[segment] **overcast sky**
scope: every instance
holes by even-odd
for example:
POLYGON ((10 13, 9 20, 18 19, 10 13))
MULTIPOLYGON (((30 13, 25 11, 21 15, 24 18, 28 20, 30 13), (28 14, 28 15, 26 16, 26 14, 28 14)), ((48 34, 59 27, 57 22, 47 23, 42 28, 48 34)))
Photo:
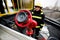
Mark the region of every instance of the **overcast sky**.
MULTIPOLYGON (((55 6, 55 5, 57 1, 57 0, 35 0, 35 3, 39 2, 40 3, 41 3, 43 7, 48 7, 46 6, 51 7, 55 6)), ((58 5, 60 8, 60 0, 58 0, 57 7, 58 5)))

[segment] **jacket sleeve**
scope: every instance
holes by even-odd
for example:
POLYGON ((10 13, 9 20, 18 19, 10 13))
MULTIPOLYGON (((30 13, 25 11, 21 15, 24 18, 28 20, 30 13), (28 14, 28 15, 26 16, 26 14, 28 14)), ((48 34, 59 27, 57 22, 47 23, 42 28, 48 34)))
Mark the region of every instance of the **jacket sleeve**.
POLYGON ((44 20, 45 16, 44 13, 41 13, 42 20, 44 20))
POLYGON ((41 18, 42 22, 40 25, 42 26, 45 25, 44 22, 45 17, 44 13, 41 14, 42 20, 41 18))

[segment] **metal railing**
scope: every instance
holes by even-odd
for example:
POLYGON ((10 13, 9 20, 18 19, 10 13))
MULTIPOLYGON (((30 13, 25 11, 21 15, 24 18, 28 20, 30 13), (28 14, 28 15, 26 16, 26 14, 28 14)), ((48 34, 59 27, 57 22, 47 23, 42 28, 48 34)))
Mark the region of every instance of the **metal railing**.
POLYGON ((37 40, 31 37, 29 37, 25 35, 15 31, 1 24, 0 25, 0 39, 3 40, 37 40))
POLYGON ((57 26, 55 27, 59 29, 60 27, 60 22, 57 21, 49 17, 45 16, 45 21, 51 24, 57 26))

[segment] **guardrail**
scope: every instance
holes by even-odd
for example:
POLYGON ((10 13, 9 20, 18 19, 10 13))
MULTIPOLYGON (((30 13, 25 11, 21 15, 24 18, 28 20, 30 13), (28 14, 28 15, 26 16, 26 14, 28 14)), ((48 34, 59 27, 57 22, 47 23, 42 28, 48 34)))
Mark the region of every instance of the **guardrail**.
POLYGON ((0 25, 0 39, 3 40, 37 40, 33 38, 20 33, 9 28, 1 24, 0 25))
POLYGON ((49 17, 45 16, 45 21, 50 23, 56 26, 58 27, 56 28, 60 28, 60 22, 57 21, 49 17))

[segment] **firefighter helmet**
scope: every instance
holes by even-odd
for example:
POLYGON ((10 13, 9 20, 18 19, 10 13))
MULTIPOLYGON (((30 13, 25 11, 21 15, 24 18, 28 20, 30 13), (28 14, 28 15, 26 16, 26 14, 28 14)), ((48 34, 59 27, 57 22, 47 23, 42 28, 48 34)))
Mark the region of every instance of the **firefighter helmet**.
POLYGON ((42 7, 40 3, 37 3, 36 2, 35 7, 39 7, 42 8, 42 7))

